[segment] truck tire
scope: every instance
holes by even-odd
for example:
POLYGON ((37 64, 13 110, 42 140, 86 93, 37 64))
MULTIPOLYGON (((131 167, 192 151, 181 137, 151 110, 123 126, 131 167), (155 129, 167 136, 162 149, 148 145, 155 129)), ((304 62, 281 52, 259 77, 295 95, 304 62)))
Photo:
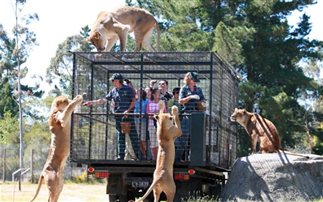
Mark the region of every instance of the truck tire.
POLYGON ((109 194, 109 202, 114 202, 118 200, 118 199, 117 195, 109 194))
POLYGON ((109 202, 128 202, 127 196, 125 195, 119 195, 109 194, 109 202))

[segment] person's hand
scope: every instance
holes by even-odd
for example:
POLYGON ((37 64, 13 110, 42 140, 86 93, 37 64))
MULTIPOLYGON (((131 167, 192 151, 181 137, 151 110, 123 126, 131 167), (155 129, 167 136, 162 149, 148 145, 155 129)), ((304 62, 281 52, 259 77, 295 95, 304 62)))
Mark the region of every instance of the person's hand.
POLYGON ((123 112, 124 116, 122 117, 127 118, 128 118, 128 115, 129 111, 127 110, 123 112))
POLYGON ((189 96, 191 100, 192 99, 199 100, 200 98, 200 96, 198 95, 191 95, 189 96))
POLYGON ((157 82, 157 80, 150 80, 150 87, 153 87, 157 82))
POLYGON ((87 101, 82 104, 85 106, 92 106, 93 104, 93 102, 91 101, 87 101))

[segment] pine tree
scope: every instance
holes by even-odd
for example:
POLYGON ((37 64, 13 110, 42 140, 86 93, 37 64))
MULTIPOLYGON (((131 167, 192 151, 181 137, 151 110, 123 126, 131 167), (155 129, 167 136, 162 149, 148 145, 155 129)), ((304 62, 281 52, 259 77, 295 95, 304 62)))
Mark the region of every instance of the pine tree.
POLYGON ((304 14, 296 26, 288 25, 288 17, 292 11, 301 10, 305 7, 314 4, 315 0, 297 1, 286 1, 240 0, 236 1, 230 0, 196 0, 192 1, 176 0, 163 1, 155 0, 127 0, 128 4, 142 7, 147 9, 157 18, 162 29, 162 44, 163 50, 172 51, 215 51, 232 64, 241 75, 242 80, 240 84, 240 100, 241 106, 253 112, 255 106, 259 107, 260 113, 274 122, 283 138, 283 146, 293 147, 297 144, 302 144, 306 131, 304 114, 306 110, 298 101, 306 91, 314 95, 319 95, 320 85, 311 78, 305 75, 300 62, 306 60, 322 60, 322 54, 318 51, 322 50, 323 42, 307 38, 311 30, 310 17, 304 14))

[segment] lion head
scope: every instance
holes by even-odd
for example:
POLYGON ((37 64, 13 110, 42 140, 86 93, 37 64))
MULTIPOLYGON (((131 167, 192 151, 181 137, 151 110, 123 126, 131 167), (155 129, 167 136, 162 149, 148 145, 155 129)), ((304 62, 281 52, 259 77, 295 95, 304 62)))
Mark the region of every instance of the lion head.
POLYGON ((91 42, 96 48, 98 52, 101 52, 105 50, 105 47, 107 39, 105 39, 104 35, 103 35, 98 31, 94 31, 87 39, 87 41, 91 42))
POLYGON ((170 140, 171 138, 171 136, 167 135, 172 129, 172 128, 177 127, 179 126, 179 122, 176 127, 176 119, 178 123, 178 109, 177 106, 172 106, 172 114, 168 113, 163 113, 164 107, 165 109, 165 105, 164 101, 160 101, 159 104, 159 114, 154 115, 154 119, 157 121, 157 135, 160 134, 160 135, 163 134, 163 137, 160 136, 160 138, 162 138, 166 140, 170 140))
POLYGON ((56 113, 59 112, 63 112, 70 102, 70 100, 65 96, 57 96, 53 101, 51 106, 51 110, 50 114, 49 119, 48 121, 50 126, 57 122, 56 117, 56 113))
POLYGON ((230 120, 234 122, 237 122, 243 125, 249 121, 250 120, 250 116, 251 116, 254 114, 249 112, 245 109, 241 109, 235 108, 235 109, 231 116, 230 115, 230 120))

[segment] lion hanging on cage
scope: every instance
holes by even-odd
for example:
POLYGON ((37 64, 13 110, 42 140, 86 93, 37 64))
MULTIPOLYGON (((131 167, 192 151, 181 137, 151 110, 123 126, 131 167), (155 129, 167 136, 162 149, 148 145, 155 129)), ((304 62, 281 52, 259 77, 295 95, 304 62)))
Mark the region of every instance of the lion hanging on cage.
POLYGON ((175 183, 173 177, 173 166, 175 158, 175 147, 174 143, 176 138, 182 135, 182 132, 178 112, 177 106, 172 106, 172 114, 167 113, 163 113, 165 107, 165 103, 162 101, 159 102, 159 114, 155 115, 154 118, 157 122, 157 129, 158 149, 156 165, 156 168, 154 172, 153 181, 151 185, 148 189, 144 196, 137 201, 142 201, 147 198, 151 191, 153 191, 155 201, 159 201, 160 195, 163 191, 166 194, 168 202, 174 200, 176 189, 175 183))
POLYGON ((52 104, 48 122, 51 135, 51 142, 48 157, 41 174, 38 182, 38 186, 35 195, 31 201, 35 200, 40 190, 43 180, 46 183, 49 191, 49 202, 57 202, 60 194, 63 188, 64 178, 64 169, 65 163, 69 155, 70 149, 70 134, 71 116, 76 107, 82 103, 83 99, 81 95, 77 95, 73 100, 69 100, 66 96, 59 96, 55 98, 52 104))
POLYGON ((110 51, 117 41, 120 40, 120 49, 123 53, 126 49, 127 39, 129 33, 134 32, 135 42, 136 46, 134 51, 140 51, 143 47, 150 51, 156 51, 151 45, 151 36, 155 27, 157 31, 157 51, 159 47, 160 31, 159 26, 155 18, 146 10, 141 8, 135 7, 124 6, 115 10, 111 12, 103 11, 99 13, 95 22, 92 28, 90 36, 86 39, 93 44, 99 52, 104 51, 110 51))

